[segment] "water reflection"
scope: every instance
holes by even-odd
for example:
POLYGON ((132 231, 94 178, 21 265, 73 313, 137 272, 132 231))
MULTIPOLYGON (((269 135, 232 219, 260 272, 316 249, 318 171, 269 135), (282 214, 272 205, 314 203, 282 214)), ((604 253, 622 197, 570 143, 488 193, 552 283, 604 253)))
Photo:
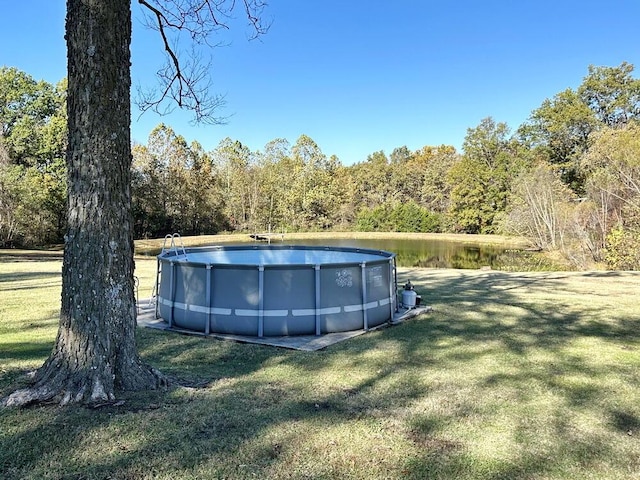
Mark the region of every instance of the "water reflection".
POLYGON ((398 266, 409 267, 476 269, 489 266, 494 269, 511 269, 510 265, 521 263, 520 259, 526 256, 528 252, 486 245, 475 245, 451 241, 431 240, 396 239, 324 239, 314 240, 286 241, 289 244, 344 246, 384 250, 396 253, 398 266))
MULTIPOLYGON (((398 266, 406 267, 476 269, 487 267, 498 270, 526 271, 537 270, 549 270, 555 268, 545 262, 543 257, 538 254, 521 250, 490 245, 478 245, 445 240, 387 239, 364 239, 324 238, 318 239, 306 239, 302 240, 288 239, 283 243, 288 245, 339 246, 384 250, 396 253, 398 266)), ((157 255, 159 251, 137 251, 138 254, 157 255)), ((279 241, 273 245, 282 245, 279 241)), ((249 242, 241 245, 250 245, 249 242)))

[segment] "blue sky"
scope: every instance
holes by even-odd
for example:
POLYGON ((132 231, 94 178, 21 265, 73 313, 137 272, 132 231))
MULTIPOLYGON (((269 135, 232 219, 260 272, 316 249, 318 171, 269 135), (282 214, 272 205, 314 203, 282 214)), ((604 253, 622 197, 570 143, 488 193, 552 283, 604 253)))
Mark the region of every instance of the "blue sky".
MULTIPOLYGON (((336 154, 345 165, 364 160, 369 154, 381 150, 388 154, 395 148, 405 145, 413 151, 427 145, 448 144, 460 149, 468 128, 476 127, 482 118, 490 116, 515 130, 542 101, 569 87, 578 87, 590 65, 617 66, 624 60, 637 66, 633 76, 640 77, 640 2, 636 0, 456 0, 271 0, 265 15, 273 21, 269 33, 258 41, 249 41, 238 10, 238 24, 219 39, 230 46, 214 49, 212 78, 215 91, 226 96, 227 107, 218 113, 229 118, 226 126, 190 126, 190 114, 178 111, 164 118, 148 112, 140 118, 134 108, 132 137, 144 144, 150 131, 162 121, 188 140, 197 140, 210 151, 226 136, 240 141, 253 150, 261 150, 268 141, 285 137, 292 145, 302 133, 312 137, 326 155, 336 154)), ((55 83, 66 75, 64 32, 65 1, 61 0, 3 1, 0 22, 0 65, 15 66, 36 78, 55 83)), ((132 76, 134 85, 154 86, 154 72, 162 65, 161 46, 156 33, 142 28, 140 6, 133 0, 132 76)))

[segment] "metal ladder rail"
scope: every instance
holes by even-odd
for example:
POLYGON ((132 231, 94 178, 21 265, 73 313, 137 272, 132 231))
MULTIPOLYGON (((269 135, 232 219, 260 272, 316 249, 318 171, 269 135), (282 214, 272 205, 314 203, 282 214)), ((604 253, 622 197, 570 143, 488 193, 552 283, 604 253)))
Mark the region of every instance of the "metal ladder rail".
MULTIPOLYGON (((151 296, 149 300, 149 306, 155 305, 156 309, 156 318, 158 315, 158 307, 156 299, 159 294, 159 286, 161 275, 161 262, 157 259, 156 280, 152 290, 151 296)), ((173 236, 170 234, 166 234, 164 238, 160 254, 161 255, 171 250, 174 243, 173 236), (167 250, 167 243, 168 239, 170 242, 170 246, 167 250)))
POLYGON ((157 297, 159 296, 159 286, 162 270, 162 265, 158 258, 157 260, 156 273, 156 279, 153 288, 151 296, 149 300, 149 307, 154 306, 155 310, 156 318, 159 317, 157 297))
POLYGON ((171 234, 167 234, 164 238, 163 243, 160 254, 161 255, 167 252, 171 251, 174 244, 173 236, 171 234), (167 248, 167 241, 169 241, 169 248, 167 248))
MULTIPOLYGON (((185 246, 179 233, 165 235, 160 255, 161 255, 167 252, 175 252, 176 256, 183 255, 186 260, 187 256, 185 246), (169 242, 169 248, 167 248, 167 242, 169 242), (182 253, 179 253, 181 249, 182 253)), ((156 300, 159 295, 159 288, 162 272, 162 263, 157 259, 156 279, 149 304, 151 305, 155 304, 156 318, 159 316, 158 308, 158 304, 156 300)))
POLYGON ((171 248, 176 251, 176 256, 180 255, 180 250, 182 250, 182 254, 187 259, 187 255, 185 247, 181 237, 179 233, 174 233, 171 237, 171 248))

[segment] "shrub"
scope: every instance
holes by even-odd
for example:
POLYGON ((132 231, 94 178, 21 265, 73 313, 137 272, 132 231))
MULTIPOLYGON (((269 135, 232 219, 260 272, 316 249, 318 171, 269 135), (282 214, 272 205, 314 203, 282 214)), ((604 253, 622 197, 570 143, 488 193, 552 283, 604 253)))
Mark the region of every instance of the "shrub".
POLYGON ((404 203, 396 203, 394 204, 386 203, 373 208, 374 209, 365 208, 360 211, 356 221, 356 230, 365 232, 376 231, 419 232, 425 233, 441 231, 441 216, 435 212, 431 212, 425 208, 412 201, 404 203))

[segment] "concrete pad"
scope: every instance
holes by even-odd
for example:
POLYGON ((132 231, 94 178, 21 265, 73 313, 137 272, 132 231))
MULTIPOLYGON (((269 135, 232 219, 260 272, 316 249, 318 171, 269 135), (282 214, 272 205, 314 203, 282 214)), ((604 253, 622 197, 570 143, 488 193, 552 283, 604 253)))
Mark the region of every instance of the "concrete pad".
MULTIPOLYGON (((324 334, 319 336, 313 335, 303 335, 268 337, 260 337, 226 334, 211 333, 208 335, 204 333, 170 326, 163 319, 155 317, 155 305, 148 299, 139 301, 137 321, 139 327, 149 328, 182 334, 213 338, 244 343, 249 343, 306 351, 316 351, 368 332, 364 330, 324 334)), ((372 331, 389 326, 397 325, 409 319, 432 310, 429 306, 421 306, 410 309, 400 308, 391 322, 369 330, 372 331)))

